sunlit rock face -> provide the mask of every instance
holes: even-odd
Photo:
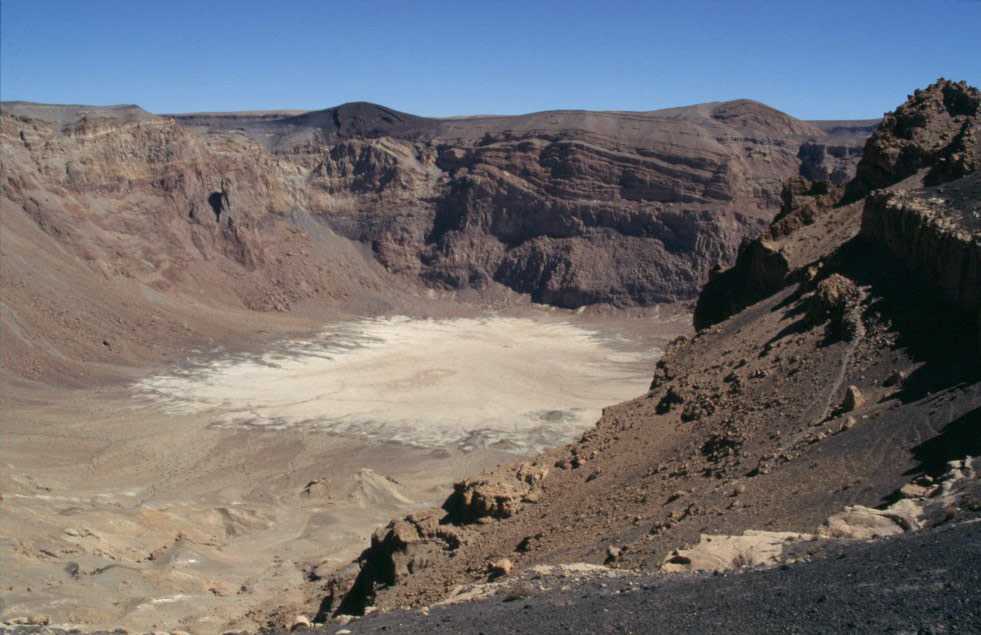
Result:
[[[650,366],[660,351],[642,349],[621,337],[605,335],[566,323],[517,318],[422,320],[397,317],[344,323],[330,327],[319,338],[292,342],[264,355],[233,356],[191,363],[169,373],[152,376],[137,384],[138,391],[171,413],[213,413],[213,426],[283,428],[296,426],[426,447],[495,447],[523,452],[564,443],[597,421],[603,406],[639,395],[646,389]]]

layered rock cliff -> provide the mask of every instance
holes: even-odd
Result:
[[[567,307],[596,303],[645,304],[690,298],[715,264],[730,262],[741,239],[757,234],[778,208],[782,179],[803,172],[835,173],[837,179],[851,176],[861,142],[869,131],[867,125],[804,123],[753,101],[738,101],[643,113],[548,112],[516,117],[478,117],[443,120],[418,117],[362,102],[275,120],[246,116],[236,120],[199,115],[178,117],[183,124],[211,132],[240,129],[276,156],[311,171],[307,183],[331,196],[310,197],[309,209],[338,232],[369,245],[389,270],[417,274],[427,284],[453,289],[482,288],[497,283],[529,295],[536,301]]]
[[[298,168],[283,164],[250,139],[239,135],[204,136],[168,118],[156,117],[133,107],[104,109],[17,105],[4,107],[0,122],[0,242],[4,368],[21,377],[73,383],[96,380],[114,365],[153,363],[190,340],[216,338],[237,332],[248,320],[218,311],[286,311],[299,301],[318,298],[329,305],[371,296],[373,289],[391,285],[381,267],[355,244],[336,235],[306,212],[299,193],[311,190],[292,181]]]
[[[5,360],[19,374],[80,373],[88,361],[156,359],[160,344],[208,322],[187,299],[209,306],[262,312],[285,311],[304,303],[352,307],[397,305],[392,289],[425,286],[501,298],[517,292],[540,302],[568,308],[598,303],[628,306],[691,299],[714,266],[731,262],[741,241],[758,234],[780,207],[782,181],[801,172],[850,173],[867,127],[805,123],[758,103],[744,100],[641,113],[547,112],[515,117],[423,118],[362,102],[309,113],[230,113],[157,117],[134,106],[102,108],[5,102],[1,118],[4,240],[1,281],[6,295],[4,322],[16,352]],[[70,317],[83,306],[84,319]]]

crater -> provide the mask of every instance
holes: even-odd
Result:
[[[646,390],[652,365],[660,353],[614,333],[604,333],[561,321],[492,316],[480,318],[424,319],[393,317],[360,320],[331,325],[315,338],[288,342],[261,355],[231,355],[210,359],[192,359],[179,368],[144,379],[136,385],[138,393],[171,414],[206,413],[214,427],[279,429],[299,427],[421,447],[474,449],[493,446],[524,454],[567,442],[595,423],[605,405],[638,396]]]

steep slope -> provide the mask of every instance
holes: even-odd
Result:
[[[303,299],[320,299],[326,304],[371,302],[383,286],[394,290],[398,285],[363,251],[314,220],[298,202],[287,171],[248,139],[228,136],[202,137],[172,121],[132,109],[5,105],[0,120],[0,211],[0,287],[3,297],[3,367],[20,378],[81,384],[117,374],[121,367],[152,364],[188,345],[261,329],[254,313],[284,311]]]
[[[948,461],[981,453],[981,360],[975,308],[977,286],[975,253],[981,238],[976,222],[976,175],[956,180],[936,189],[916,189],[935,164],[928,163],[896,188],[911,192],[876,195],[856,204],[833,205],[840,191],[796,180],[788,183],[785,210],[766,235],[781,245],[772,288],[744,309],[672,347],[658,364],[648,395],[607,409],[595,428],[576,443],[458,484],[441,511],[417,514],[380,529],[362,556],[360,573],[344,598],[328,596],[324,606],[355,614],[371,603],[381,608],[430,604],[450,594],[458,585],[485,579],[504,568],[517,571],[534,565],[581,561],[619,568],[653,569],[686,563],[676,550],[709,535],[735,535],[749,529],[812,533],[849,505],[877,506],[914,496],[948,468]],[[951,507],[946,522],[970,512]],[[767,261],[761,261],[759,272],[771,276]],[[904,531],[891,520],[889,532]]]

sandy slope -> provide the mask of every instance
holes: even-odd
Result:
[[[261,625],[270,614],[304,612],[319,601],[321,578],[353,560],[374,528],[396,515],[437,504],[453,480],[513,459],[516,453],[534,448],[544,437],[566,439],[594,422],[599,406],[644,391],[656,351],[671,334],[687,329],[687,320],[617,320],[528,309],[509,317],[430,320],[388,319],[335,323],[331,347],[310,350],[310,342],[276,345],[269,354],[199,353],[197,361],[144,375],[140,383],[71,390],[9,384],[0,423],[0,571],[0,619],[40,614],[87,628],[123,626],[135,630],[184,629],[198,634]],[[503,425],[518,413],[538,413],[575,407],[572,418],[527,419],[527,427]],[[346,426],[280,425],[280,415],[298,424],[317,417],[348,422]],[[232,426],[244,407],[272,419]],[[337,331],[352,333],[352,324],[369,325],[353,338],[337,338]],[[449,396],[485,395],[479,405]],[[386,440],[396,428],[403,429],[403,443]],[[365,417],[376,417],[381,427],[365,430]],[[538,364],[550,351],[555,355],[547,367]],[[424,414],[445,397],[430,419]],[[148,400],[147,389],[164,391]],[[447,348],[465,352],[452,358]]]

